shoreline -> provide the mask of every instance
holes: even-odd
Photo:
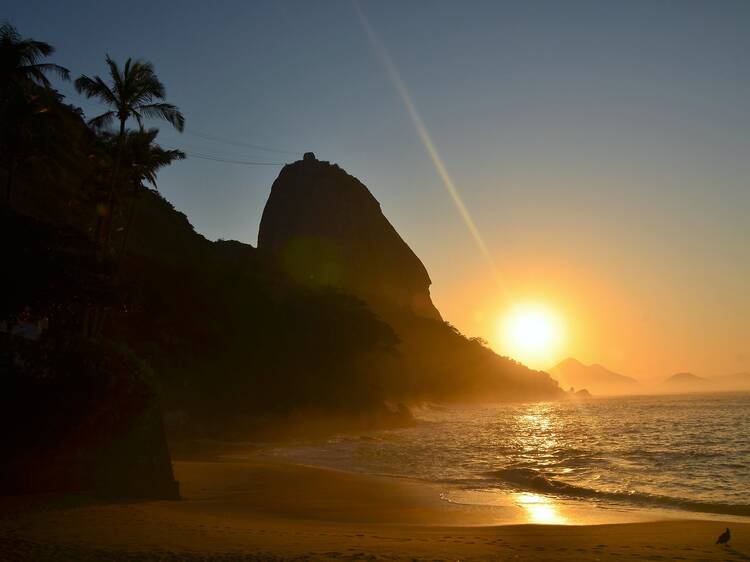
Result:
[[[535,489],[467,489],[448,482],[436,482],[416,476],[362,471],[307,461],[282,454],[269,454],[267,449],[259,448],[252,451],[254,458],[298,466],[366,477],[389,479],[394,481],[411,482],[415,485],[434,489],[443,502],[467,508],[483,508],[503,510],[503,521],[495,524],[540,524],[585,525],[612,524],[671,520],[703,520],[729,523],[750,524],[750,515],[713,510],[713,504],[706,504],[706,510],[685,508],[671,505],[660,505],[646,501],[621,501],[601,502],[582,496],[562,496]],[[240,455],[240,459],[249,457]]]
[[[571,524],[542,525],[519,521],[524,508],[516,506],[481,506],[450,503],[440,498],[440,486],[406,479],[371,476],[256,457],[241,461],[175,461],[175,472],[183,487],[183,501],[101,501],[80,496],[60,498],[38,496],[0,499],[0,547],[9,561],[40,560],[359,560],[565,560],[664,559],[706,560],[745,559],[750,553],[750,524],[700,519],[642,519],[638,522],[595,521],[591,513],[569,512]],[[714,545],[715,538],[729,524],[734,534],[731,551]]]

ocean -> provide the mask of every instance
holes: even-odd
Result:
[[[365,473],[415,478],[445,485],[445,500],[463,503],[492,504],[492,497],[511,494],[535,503],[559,500],[585,503],[604,508],[658,508],[687,512],[750,517],[750,393],[606,398],[560,402],[426,408],[416,413],[420,422],[413,427],[336,436],[323,443],[300,443],[273,449],[273,453],[298,462]]]

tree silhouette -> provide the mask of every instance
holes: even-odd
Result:
[[[154,142],[158,133],[158,129],[153,128],[148,130],[127,131],[122,140],[122,173],[126,184],[132,186],[130,213],[123,234],[119,260],[121,261],[126,250],[129,233],[135,213],[138,195],[145,187],[144,183],[148,183],[157,189],[157,171],[177,160],[185,159],[185,153],[179,150],[171,150],[162,148]],[[118,145],[117,139],[109,139],[109,145]]]
[[[128,59],[122,69],[107,54],[106,61],[109,72],[109,85],[99,75],[93,78],[83,75],[75,80],[75,89],[89,98],[97,98],[112,109],[91,119],[89,123],[94,129],[103,129],[116,122],[120,123],[119,128],[115,161],[106,211],[108,215],[109,225],[107,232],[107,240],[111,234],[111,224],[117,183],[121,165],[126,135],[126,124],[129,118],[134,118],[141,129],[145,118],[160,119],[167,121],[180,132],[184,129],[184,117],[177,107],[162,100],[166,98],[165,88],[156,75],[150,62]]]
[[[16,28],[6,22],[0,28],[0,127],[4,152],[6,156],[6,205],[10,206],[11,194],[15,178],[15,173],[20,162],[32,148],[30,141],[35,120],[41,115],[47,113],[57,100],[51,91],[51,83],[47,77],[48,73],[56,74],[65,81],[69,79],[69,70],[57,64],[40,62],[54,52],[54,48],[48,43],[21,37]]]
[[[0,26],[0,88],[2,88],[3,102],[7,99],[8,92],[14,88],[24,87],[29,81],[49,89],[51,85],[46,75],[49,71],[54,73],[64,80],[69,80],[69,70],[57,64],[38,62],[54,53],[54,47],[47,43],[30,39],[23,39],[14,26],[7,23]]]

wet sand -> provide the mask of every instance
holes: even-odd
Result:
[[[59,498],[44,497],[0,499],[0,561],[145,560],[429,560],[750,560],[750,524],[712,520],[674,520],[652,521],[647,513],[620,514],[606,510],[559,508],[557,515],[576,525],[518,524],[532,519],[533,512],[509,502],[504,506],[473,506],[453,504],[440,500],[440,488],[423,482],[367,476],[261,459],[238,462],[175,462],[175,472],[182,485],[183,501],[102,502],[80,497]],[[729,549],[714,545],[714,541],[728,524],[735,536]]]

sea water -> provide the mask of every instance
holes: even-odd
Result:
[[[446,499],[461,502],[491,503],[491,498],[506,493],[535,497],[594,502],[600,507],[655,507],[676,510],[750,517],[750,393],[607,398],[557,402],[454,407],[432,407],[417,411],[418,422],[414,427],[337,436],[324,443],[291,445],[274,451],[296,461],[348,470],[423,479],[446,485]]]

